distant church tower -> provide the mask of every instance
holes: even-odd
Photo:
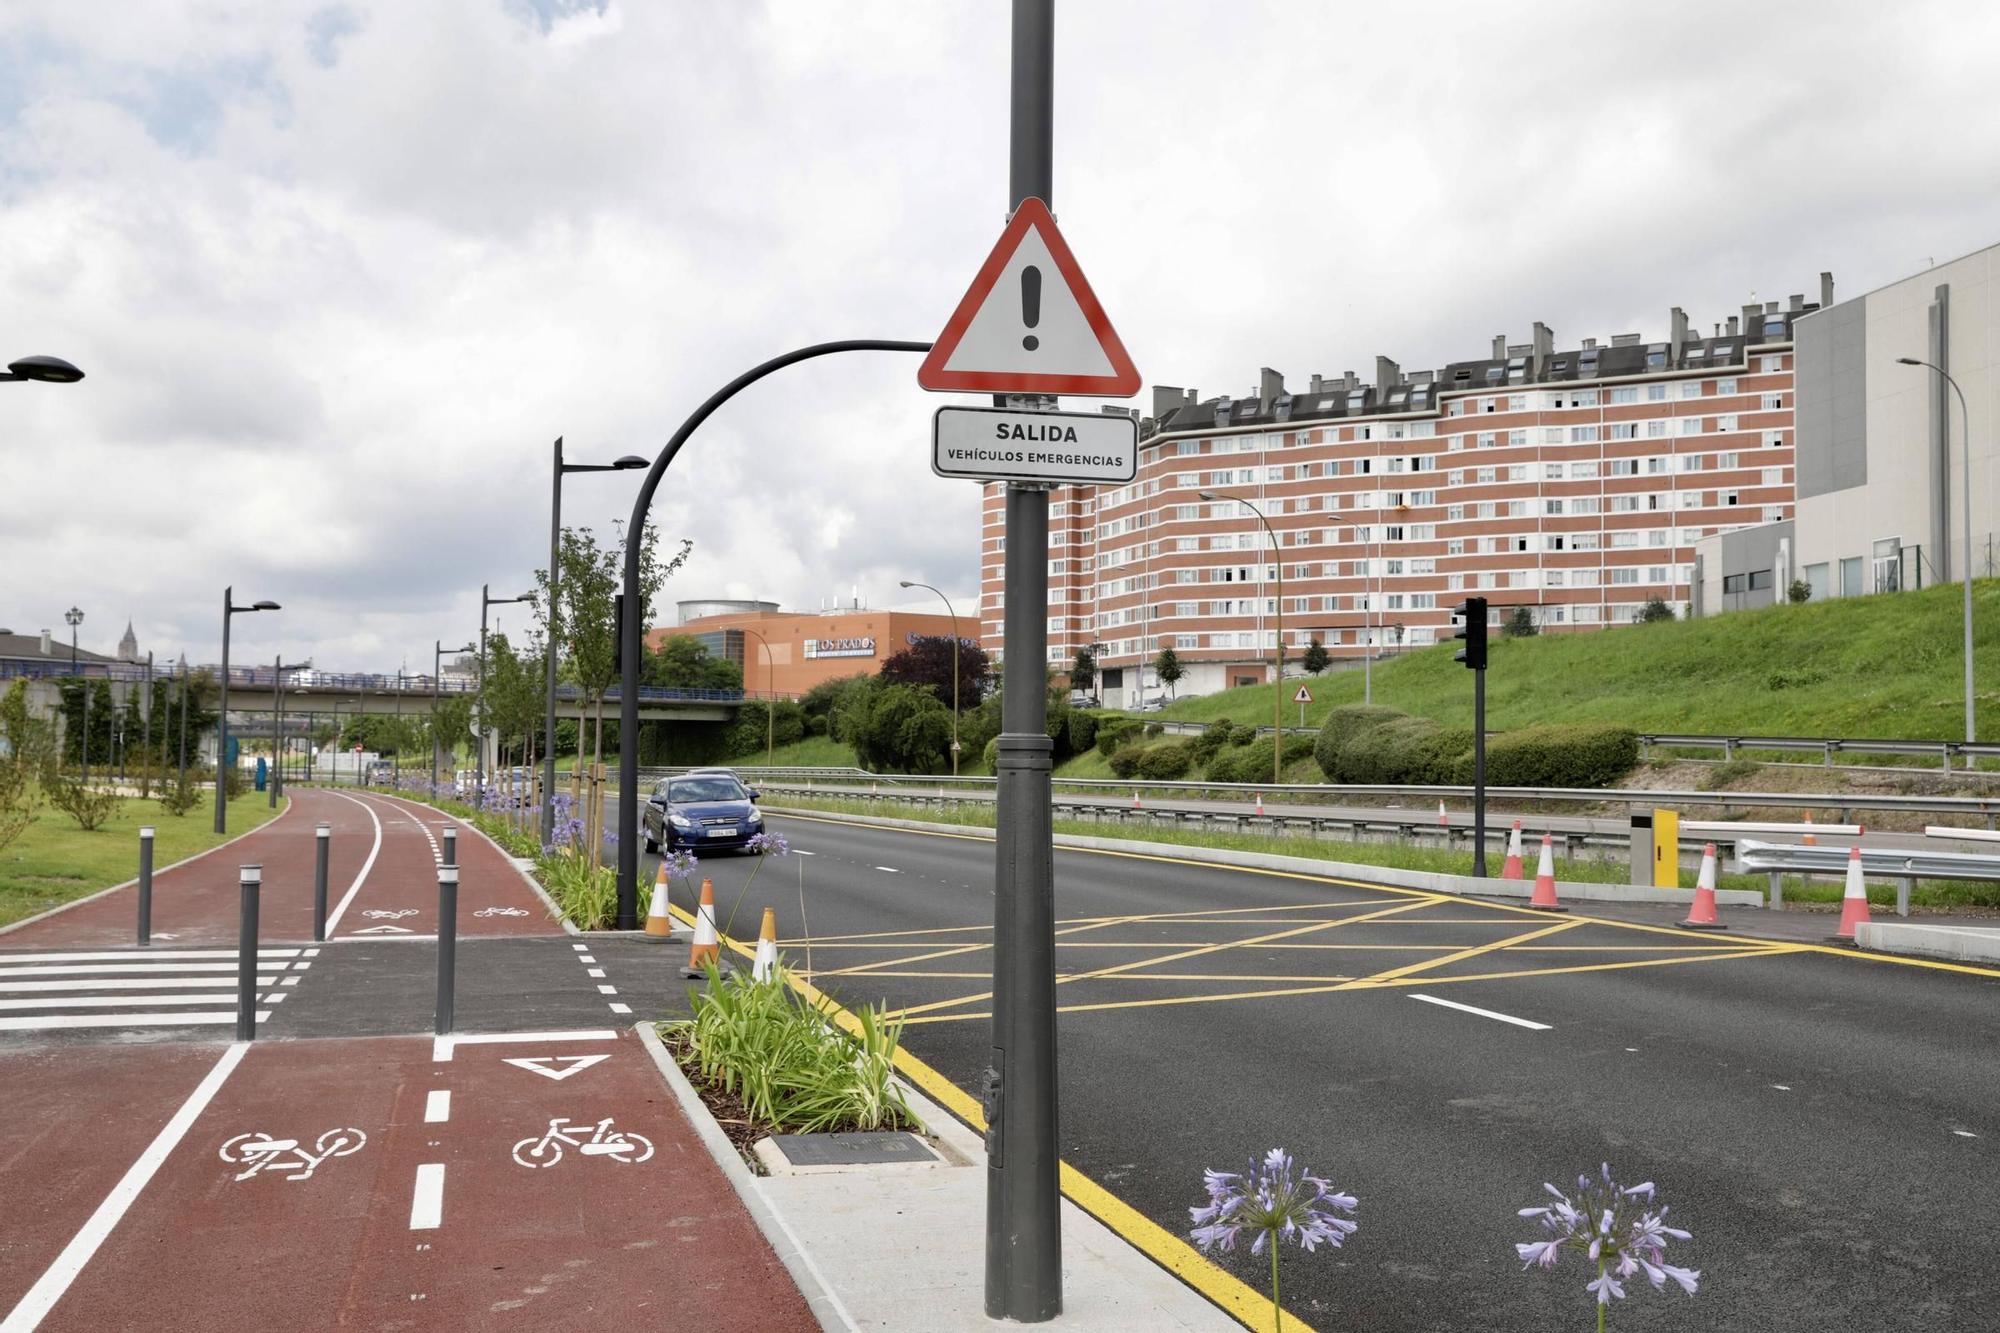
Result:
[[[123,636],[120,641],[117,655],[120,661],[137,662],[141,660],[134,630],[131,622],[128,617],[128,623]]]

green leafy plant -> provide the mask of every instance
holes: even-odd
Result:
[[[592,866],[588,858],[565,849],[560,849],[537,858],[537,876],[563,917],[582,930],[607,929],[615,922],[617,905],[616,878],[612,868]]]
[[[171,779],[163,781],[157,797],[158,803],[167,814],[177,817],[184,817],[202,802],[202,791],[192,777],[184,778],[177,774]]]
[[[65,772],[53,769],[43,775],[42,787],[52,805],[75,820],[83,832],[95,831],[118,808],[119,798],[114,792],[93,788]]]

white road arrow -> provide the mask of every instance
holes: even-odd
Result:
[[[610,1057],[607,1053],[594,1055],[508,1058],[504,1062],[556,1081],[561,1081]]]
[[[382,925],[358,930],[352,933],[359,935],[370,934],[384,934],[393,933],[406,934],[413,933],[406,929],[391,925]]]

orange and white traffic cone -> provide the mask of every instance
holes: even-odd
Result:
[[[1438,815],[1437,822],[1440,827],[1448,827],[1448,818],[1445,803],[1440,799],[1438,806]]]
[[[1523,856],[1521,840],[1521,823],[1518,819],[1513,822],[1507,848],[1506,857],[1500,877],[1504,880],[1520,880],[1524,878]]]
[[[1142,809],[1142,804],[1139,792],[1135,789],[1133,792],[1132,804],[1131,808],[1136,809]]]
[[[1817,842],[1815,834],[1810,827],[1814,822],[1812,811],[1808,809],[1803,812],[1803,822],[1809,827],[1802,837],[1802,846],[1816,846]]]
[[[1693,902],[1689,916],[1678,924],[1682,929],[1699,930],[1720,930],[1725,928],[1719,921],[1715,896],[1716,864],[1714,844],[1705,844]]]
[[[776,920],[774,909],[766,907],[763,913],[752,973],[753,980],[762,981],[774,976],[778,965]]]
[[[1265,814],[1264,801],[1261,792],[1256,794],[1255,805],[1255,815],[1262,818]]]
[[[656,941],[670,940],[674,932],[672,919],[668,909],[669,895],[669,882],[666,865],[663,860],[657,872],[655,882],[652,888],[645,928],[645,936]]]
[[[1562,912],[1568,910],[1557,901],[1552,852],[1552,835],[1545,833],[1542,838],[1537,874],[1529,906],[1534,909],[1553,912]]]
[[[705,878],[702,883],[695,927],[688,961],[682,976],[692,979],[703,978],[711,965],[719,972],[727,971],[727,965],[720,957],[718,930],[716,926],[713,882]]]
[[[1857,939],[1857,926],[1871,922],[1860,848],[1854,847],[1850,849],[1840,926],[1834,938],[1836,942],[1854,943]]]

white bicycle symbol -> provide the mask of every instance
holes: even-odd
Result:
[[[364,1131],[349,1127],[328,1130],[318,1138],[312,1151],[305,1150],[297,1139],[277,1139],[260,1132],[235,1136],[223,1144],[219,1153],[221,1160],[232,1165],[248,1164],[232,1178],[241,1181],[261,1172],[290,1171],[285,1179],[295,1181],[311,1178],[319,1165],[331,1158],[353,1154],[365,1146],[367,1139]]]
[[[547,1132],[539,1138],[525,1138],[513,1146],[512,1157],[521,1165],[530,1169],[553,1166],[562,1160],[564,1146],[576,1148],[583,1156],[605,1156],[614,1160],[637,1164],[649,1159],[654,1151],[653,1143],[643,1136],[613,1129],[610,1116],[598,1122],[594,1127],[572,1123],[562,1116],[550,1120]],[[589,1137],[578,1137],[586,1129]]]
[[[479,918],[528,916],[528,912],[524,909],[508,906],[492,906],[475,911],[472,915]]]
[[[375,909],[363,910],[361,914],[365,918],[389,920],[394,920],[416,915],[419,909],[401,909],[395,910]]]

